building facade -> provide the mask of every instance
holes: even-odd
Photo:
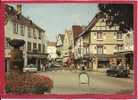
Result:
[[[93,67],[90,69],[97,70],[99,68],[105,68],[109,66],[110,64],[117,63],[116,58],[114,54],[114,52],[119,52],[123,50],[124,46],[124,39],[125,35],[121,32],[119,31],[119,27],[117,26],[110,27],[106,24],[105,20],[99,12],[85,28],[84,30],[79,36],[77,40],[81,42],[79,44],[82,46],[76,47],[79,50],[81,50],[81,53],[82,57],[86,56],[90,58],[91,58],[91,66],[89,67]],[[120,63],[119,60],[118,63]]]
[[[56,59],[57,57],[57,52],[56,54],[57,49],[56,46],[56,42],[54,42],[48,41],[47,44],[47,51],[49,60],[52,59]]]
[[[119,52],[115,52],[114,54],[116,55],[117,59],[117,61],[120,60],[122,64],[123,64],[130,68],[131,69],[133,69],[133,59],[134,51],[133,53],[134,49],[134,42],[133,35],[133,31],[130,31],[124,34],[125,35],[124,40],[124,46],[123,50]]]
[[[34,64],[38,66],[38,69],[40,69],[40,65],[41,63],[45,63],[45,61],[47,57],[47,48],[46,40],[47,40],[46,36],[46,32],[40,27],[33,22],[33,21],[26,17],[22,15],[22,10],[21,6],[17,5],[17,9],[16,9],[13,7],[8,5],[7,4],[5,9],[6,11],[5,32],[5,63],[7,67],[6,67],[8,72],[9,68],[10,62],[9,64],[10,55],[10,51],[12,48],[8,43],[8,39],[21,39],[25,41],[25,45],[22,47],[21,48],[23,51],[24,62],[24,66],[28,65],[29,64]],[[20,12],[20,14],[17,13]],[[18,8],[19,7],[21,8]]]
[[[65,33],[63,45],[63,57],[68,56],[69,56],[69,52],[73,52],[74,44],[74,40],[72,30],[65,30]]]
[[[57,51],[56,50],[57,54],[57,57],[62,60],[63,56],[63,46],[64,38],[64,34],[58,34],[56,43]]]

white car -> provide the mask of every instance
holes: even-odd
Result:
[[[37,67],[35,65],[31,64],[29,65],[27,65],[27,66],[23,68],[23,72],[37,72]]]

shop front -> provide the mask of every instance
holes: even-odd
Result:
[[[33,65],[37,66],[39,72],[41,70],[40,66],[41,66],[42,63],[43,65],[46,64],[47,60],[47,58],[48,54],[36,53],[38,54],[34,53],[36,54],[32,53],[28,53],[27,56],[27,65],[31,64],[35,64]]]
[[[117,64],[117,65],[121,64],[125,66],[131,68],[129,69],[133,69],[133,51],[125,51],[123,52],[118,52],[114,53],[117,59],[116,58]]]
[[[113,63],[114,63],[115,56],[111,54],[110,55],[102,54],[97,55],[99,54],[94,54],[96,55],[92,55],[92,61],[93,65],[92,63],[93,66],[93,70],[102,69],[109,68],[109,66]]]

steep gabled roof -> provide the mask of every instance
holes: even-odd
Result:
[[[63,45],[65,35],[63,34],[58,34],[57,41],[56,39],[56,44],[58,47],[58,42],[61,41],[61,45],[59,46]],[[60,39],[60,40],[59,41],[59,39]]]
[[[62,34],[59,34],[60,37],[62,42],[64,41],[64,36],[66,35]]]
[[[95,15],[95,16],[85,28],[82,33],[77,37],[79,37],[83,35],[89,31],[97,22],[101,17],[102,19],[102,12],[101,14],[100,12]]]
[[[48,41],[47,42],[47,46],[56,46],[56,42]]]

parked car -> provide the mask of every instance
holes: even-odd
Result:
[[[120,77],[129,77],[130,71],[124,66],[111,66],[110,68],[106,70],[106,74],[109,76]]]
[[[23,68],[23,72],[37,72],[38,71],[37,67],[33,64],[29,64],[31,65],[27,65],[27,66]]]

